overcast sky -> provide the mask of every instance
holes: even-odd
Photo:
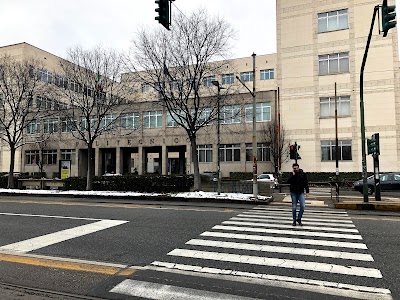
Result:
[[[0,46],[22,42],[26,42],[61,57],[66,57],[66,49],[79,45],[88,50],[98,45],[123,51],[128,50],[135,33],[140,26],[151,27],[162,27],[155,19],[157,6],[153,0],[69,0],[65,1],[45,0],[1,0],[0,15]],[[259,55],[276,52],[275,0],[253,0],[249,1],[237,0],[176,0],[171,7],[178,14],[178,9],[188,16],[191,11],[204,7],[210,14],[222,16],[231,24],[237,35],[232,52],[232,58],[249,56],[254,52]]]
[[[154,10],[157,6],[153,0],[69,0],[65,1],[45,0],[0,0],[0,46],[22,42],[26,42],[62,57],[66,57],[66,52],[68,48],[79,45],[86,49],[90,49],[98,45],[122,51],[128,51],[135,33],[142,26],[151,28],[162,27],[155,19],[156,14]],[[231,24],[237,35],[232,52],[232,58],[250,56],[253,52],[259,55],[272,53],[276,53],[276,35],[275,0],[176,0],[173,4],[172,9],[176,14],[180,11],[187,15],[192,11],[202,7],[207,9],[210,14],[222,16]],[[378,5],[382,0],[376,0]],[[400,0],[395,1],[400,5]]]

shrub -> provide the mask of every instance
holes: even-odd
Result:
[[[253,178],[253,173],[251,172],[230,172],[230,178],[236,180],[249,180]]]

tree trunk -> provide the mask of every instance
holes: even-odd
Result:
[[[8,178],[8,183],[7,188],[9,189],[13,189],[15,186],[15,182],[13,172],[14,174],[14,170],[15,156],[16,150],[14,147],[10,147],[10,164]]]
[[[194,191],[196,191],[200,190],[200,183],[201,183],[200,179],[199,166],[198,159],[197,146],[196,139],[196,135],[190,137],[191,146],[192,160],[194,167]]]
[[[93,185],[94,169],[94,165],[93,148],[93,144],[94,143],[90,142],[87,147],[88,151],[88,156],[87,175],[87,181],[86,190],[88,191],[93,190]]]

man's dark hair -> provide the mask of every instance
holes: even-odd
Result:
[[[296,167],[295,166],[299,167],[299,164],[297,163],[293,163],[292,167]]]

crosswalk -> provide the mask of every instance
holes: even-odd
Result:
[[[221,278],[225,276],[226,280],[243,281],[253,280],[253,283],[263,285],[357,299],[393,299],[390,290],[384,286],[381,271],[374,266],[374,259],[368,252],[367,246],[351,219],[345,211],[306,209],[303,219],[304,226],[291,226],[291,208],[283,207],[260,206],[241,213],[202,233],[198,237],[187,241],[184,247],[174,249],[167,254],[167,260],[155,261],[148,268],[160,271],[188,272],[211,277],[217,275]],[[195,290],[172,286],[164,287],[159,286],[148,288],[158,290],[152,297],[150,291],[143,290],[146,283],[126,279],[111,290],[111,292],[140,297],[139,291],[145,295],[147,299],[168,299],[162,294],[163,289],[170,294],[176,292],[170,299],[197,299]],[[225,299],[223,295],[218,293],[210,294],[207,298],[203,292],[203,299]],[[226,299],[237,299],[231,295]]]

